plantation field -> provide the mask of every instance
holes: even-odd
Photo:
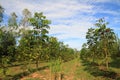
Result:
[[[21,9],[14,7],[19,11],[12,12],[10,12],[15,10],[9,10],[5,11],[4,5],[0,5],[0,80],[120,80],[120,35],[118,34],[120,29],[119,29],[118,28],[119,24],[116,23],[116,19],[120,20],[116,18],[111,20],[111,17],[116,17],[114,16],[110,16],[110,20],[106,19],[111,22],[112,20],[112,25],[108,25],[108,23],[104,17],[108,17],[106,13],[107,11],[110,15],[112,13],[108,10],[106,10],[105,15],[103,18],[96,20],[97,16],[95,15],[89,15],[93,17],[87,18],[82,16],[80,18],[79,16],[87,11],[88,12],[92,12],[88,10],[94,9],[95,4],[90,6],[89,8],[85,7],[88,3],[84,6],[82,5],[83,9],[80,7],[81,9],[76,8],[74,12],[74,10],[72,9],[68,9],[69,12],[70,10],[70,14],[67,21],[67,16],[66,14],[65,17],[61,17],[65,15],[59,14],[60,18],[53,15],[53,19],[49,17],[47,20],[47,17],[49,16],[45,16],[43,12],[35,11],[37,10],[32,10],[30,11],[26,8],[22,10],[23,6]],[[61,7],[57,4],[58,9],[56,8],[55,10],[59,10],[59,8],[63,10],[60,12],[64,12],[64,8],[66,13],[67,6],[63,6],[63,2]],[[48,10],[47,14],[51,11],[50,14],[54,12],[55,7],[51,6],[53,10]],[[71,15],[71,11],[76,13],[76,10],[78,10],[77,13],[76,17]],[[74,3],[79,3],[79,0],[74,0],[77,1],[72,3],[72,7],[67,7],[70,8],[75,8],[73,7]],[[7,9],[15,9],[12,6]],[[53,20],[58,21],[52,23],[51,20]],[[78,12],[81,12],[82,10],[84,11],[78,15]],[[71,3],[69,0],[68,2],[64,2],[68,5],[69,1]],[[103,9],[102,5],[99,9]],[[75,26],[76,27],[72,28],[71,27],[75,25]],[[97,12],[101,14],[101,11]],[[65,20],[62,23],[61,20]],[[6,6],[12,4],[7,4]],[[87,9],[87,10],[84,10],[84,8]],[[52,4],[53,6],[53,2],[51,2]],[[96,13],[96,11],[92,11],[94,12]],[[20,15],[18,14],[20,11]],[[117,31],[115,30],[113,29],[117,29]],[[95,0],[92,1],[96,2]],[[60,11],[55,11],[56,14],[56,12]],[[74,19],[75,17],[75,20],[71,20]],[[27,4],[29,4],[28,1]],[[3,1],[6,2],[8,1]],[[78,21],[80,20],[81,22]],[[57,26],[58,23],[58,28]],[[70,43],[68,44],[65,43]]]

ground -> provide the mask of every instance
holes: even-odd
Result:
[[[57,72],[56,74],[58,78],[59,73],[62,73],[61,74],[61,78],[62,76],[61,80],[120,80],[120,68],[111,68],[111,71],[102,71],[99,69],[95,67],[89,66],[84,65],[84,63],[82,63],[82,61],[78,59],[74,59],[74,60],[67,62],[66,62],[62,64],[62,68],[61,70],[58,74]],[[33,65],[32,63],[31,67],[33,67],[32,73],[31,71],[30,73],[26,71],[24,73],[21,69],[20,66],[9,67],[9,69],[7,73],[7,79],[0,71],[0,80],[54,80],[54,78],[55,74],[53,72],[52,75],[49,66],[48,68],[48,63],[40,63],[39,69],[36,70],[35,67],[34,63]],[[59,78],[55,79],[58,80],[58,79]]]

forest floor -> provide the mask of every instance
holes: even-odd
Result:
[[[95,67],[90,66],[86,66],[84,63],[83,64],[81,60],[76,59],[68,62],[66,62],[62,64],[62,68],[61,72],[62,78],[61,80],[120,80],[120,67],[116,68],[110,67],[110,71],[102,71],[99,69]],[[38,70],[34,69],[31,73],[25,72],[22,71],[20,67],[21,66],[18,66],[10,67],[7,73],[7,78],[6,76],[2,76],[4,75],[0,72],[0,80],[55,80],[53,79],[54,75],[53,73],[51,76],[51,72],[48,66],[47,67],[48,63],[41,63]],[[32,67],[35,68],[35,66],[33,63]],[[57,73],[56,75],[58,76],[59,74]],[[56,80],[58,80],[57,78]]]

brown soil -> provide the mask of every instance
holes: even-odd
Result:
[[[51,72],[47,69],[44,70],[35,72],[35,73],[30,74],[30,75],[23,78],[20,80],[25,80],[30,78],[35,79],[45,80],[49,80],[50,76],[49,72],[50,73]]]

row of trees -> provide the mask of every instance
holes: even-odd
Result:
[[[47,17],[42,14],[44,13],[40,13],[36,12],[32,17],[32,13],[27,9],[24,9],[22,13],[24,14],[19,22],[17,18],[18,17],[15,12],[11,13],[11,14],[6,25],[1,24],[5,22],[2,22],[4,17],[4,9],[1,5],[0,8],[0,44],[0,67],[4,69],[3,71],[5,75],[7,66],[14,62],[20,62],[18,63],[24,62],[22,63],[26,65],[32,62],[35,62],[36,64],[36,68],[38,68],[39,61],[46,61],[55,60],[59,59],[63,61],[68,61],[73,59],[77,51],[71,48],[70,48],[62,42],[60,42],[54,37],[49,37],[48,35],[50,27],[49,25],[51,22],[47,19],[45,18]]]
[[[113,58],[120,57],[119,54],[120,56],[120,40],[115,34],[113,30],[113,29],[107,27],[108,22],[105,22],[104,18],[101,19],[100,19],[96,22],[95,26],[97,27],[88,29],[88,32],[86,34],[87,43],[84,43],[82,47],[81,54],[81,58],[84,60],[90,61],[90,62],[98,64],[99,66],[102,65],[106,65],[106,69],[108,69],[109,65],[109,64]]]

